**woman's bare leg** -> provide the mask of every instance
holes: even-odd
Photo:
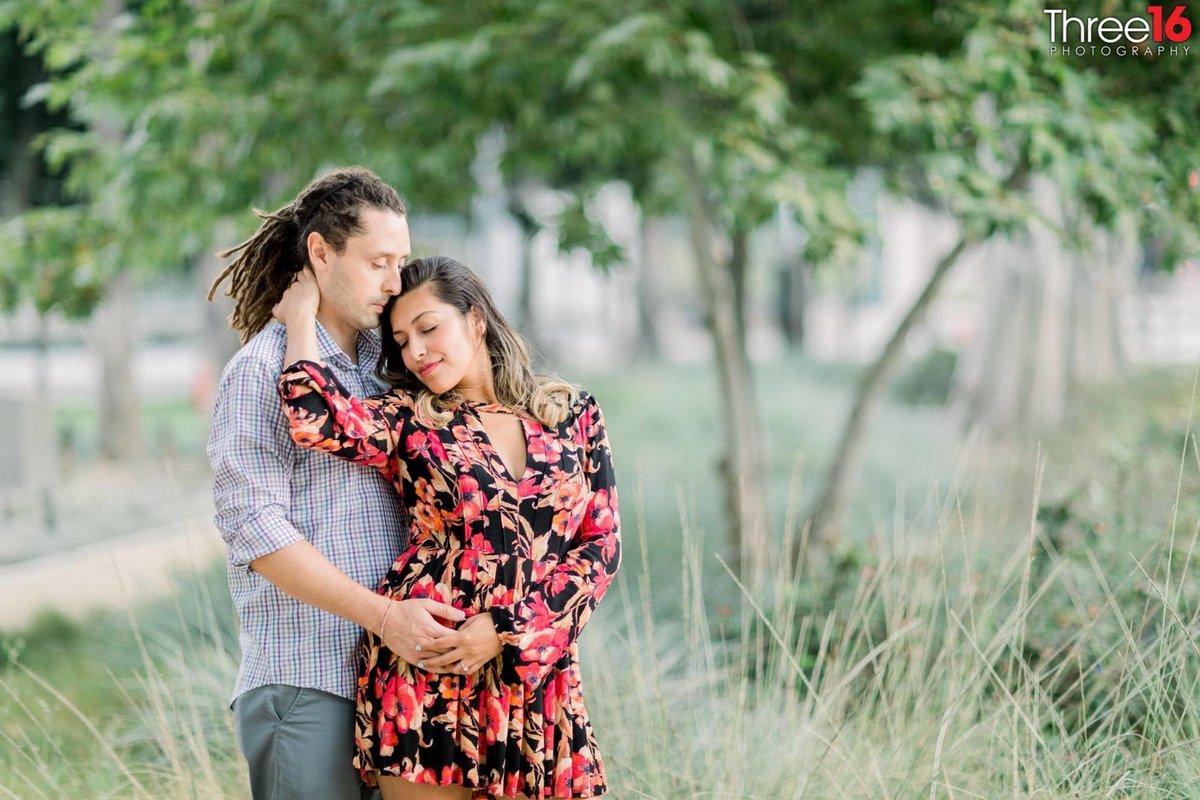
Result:
[[[418,784],[398,777],[377,775],[382,800],[470,800],[471,792],[469,788],[457,786],[436,786],[428,784]],[[532,800],[528,795],[517,795],[514,800]],[[560,798],[556,796],[548,800],[571,800],[568,798]]]
[[[380,790],[383,800],[470,800],[471,789],[460,786],[439,786],[427,784],[419,784],[398,777],[378,775],[378,781]]]

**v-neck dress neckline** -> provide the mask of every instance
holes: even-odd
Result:
[[[521,414],[512,408],[497,401],[487,401],[463,400],[462,405],[471,409],[477,412],[488,413],[502,413],[523,418]]]
[[[476,424],[471,426],[476,438],[477,445],[484,449],[493,463],[493,468],[499,477],[515,486],[519,486],[524,481],[530,477],[533,461],[530,456],[532,437],[537,436],[539,431],[532,428],[532,421],[511,408],[500,403],[464,400],[462,406],[471,412],[469,416],[473,417]],[[481,413],[490,413],[507,414],[515,417],[521,426],[523,445],[524,449],[520,476],[515,475],[493,443],[481,417]]]

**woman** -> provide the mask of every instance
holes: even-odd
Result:
[[[411,514],[411,546],[395,560],[379,591],[395,599],[430,598],[462,610],[467,616],[454,633],[414,643],[417,664],[399,658],[370,633],[364,639],[359,684],[355,763],[369,784],[377,781],[385,798],[595,797],[606,792],[603,768],[583,703],[576,639],[615,574],[620,558],[618,502],[602,412],[593,399],[559,380],[533,374],[525,345],[497,310],[484,286],[470,270],[449,258],[418,259],[403,271],[401,292],[383,309],[380,372],[396,389],[365,401],[350,396],[318,360],[314,319],[320,298],[310,275],[303,272],[274,311],[288,328],[287,363],[279,388],[296,443],[379,469],[392,481]]]

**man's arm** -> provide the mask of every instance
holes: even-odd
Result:
[[[435,620],[435,615],[454,621],[462,620],[465,614],[451,606],[428,599],[390,600],[366,588],[345,574],[307,541],[301,541],[252,561],[250,567],[283,591],[299,600],[351,621],[368,630],[378,632],[387,647],[409,663],[415,663],[435,652],[424,648],[419,654],[413,647],[415,643],[455,632]],[[380,627],[389,603],[396,603],[387,616],[387,630],[382,632]]]
[[[390,599],[381,596],[350,578],[305,539],[288,518],[290,511],[292,445],[276,388],[279,367],[242,357],[227,370],[219,387],[208,454],[215,474],[214,494],[217,524],[229,549],[233,565],[253,570],[294,598],[378,632]],[[412,644],[452,631],[434,620],[434,614],[455,622],[465,615],[450,606],[423,599],[400,601],[387,616],[387,631],[380,634],[386,645],[408,662],[419,660]]]

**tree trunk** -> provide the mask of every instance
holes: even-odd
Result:
[[[123,461],[136,460],[144,455],[140,401],[133,378],[132,365],[134,347],[133,320],[134,281],[131,266],[122,264],[106,288],[105,296],[92,318],[93,344],[101,363],[100,448],[102,457]],[[118,31],[116,26],[124,7],[124,0],[104,0],[104,12],[98,19],[97,36],[103,44],[97,48],[97,64],[106,65],[116,52]],[[111,151],[116,151],[124,137],[120,123],[113,117],[98,115],[91,122],[92,131]]]
[[[191,388],[191,400],[194,407],[205,412],[211,411],[219,378],[226,364],[240,347],[240,339],[229,326],[229,318],[233,309],[233,302],[225,293],[228,283],[205,305],[203,323],[203,341],[204,362]],[[198,282],[197,291],[199,297],[205,297],[216,278],[225,269],[226,261],[216,256],[217,252],[231,244],[237,234],[236,226],[227,220],[215,225],[212,245],[208,249],[209,256],[203,256],[196,271]]]
[[[1019,368],[1015,383],[1018,388],[1017,420],[1022,424],[1028,422],[1056,422],[1061,418],[1065,400],[1066,387],[1064,376],[1066,365],[1067,342],[1063,317],[1068,313],[1063,288],[1070,262],[1052,240],[1044,237],[1035,237],[1034,257],[1020,263],[1028,308],[1027,327],[1021,334],[1025,344],[1017,351]]]
[[[2,193],[0,197],[0,219],[9,219],[22,213],[30,206],[36,169],[36,157],[31,146],[34,134],[33,127],[28,114],[20,114],[17,121],[18,127],[13,141],[10,145],[12,152]]]
[[[1094,244],[1081,253],[1067,249],[1049,229],[1035,229],[1034,235],[996,242],[984,273],[1004,282],[983,293],[987,323],[974,349],[965,353],[957,390],[966,429],[977,428],[992,438],[1007,438],[1012,432],[1038,425],[1054,424],[1063,418],[1073,389],[1081,383],[1113,379],[1123,363],[1118,317],[1119,302],[1126,278],[1136,266],[1137,252],[1121,243],[1123,236],[1096,232],[1089,238]]]
[[[40,511],[43,532],[47,535],[52,535],[58,530],[57,505],[54,489],[61,481],[60,444],[58,440],[50,392],[49,357],[49,328],[47,314],[39,312],[38,317],[35,344],[36,359],[33,397],[34,403],[34,427],[35,433],[42,441],[35,445],[36,462],[32,467]]]
[[[660,359],[662,352],[657,314],[662,302],[662,298],[658,288],[657,273],[653,256],[654,222],[643,212],[640,220],[635,269],[635,299],[637,314],[637,327],[634,350],[631,356],[636,360],[655,361]]]
[[[534,235],[522,227],[522,233],[519,266],[519,282],[517,303],[518,329],[532,350],[536,352],[541,350],[534,299],[535,291],[535,268],[533,256],[533,243]]]
[[[521,236],[516,316],[516,326],[534,353],[540,352],[540,343],[535,306],[535,293],[536,283],[533,250],[534,239],[542,229],[540,224],[520,198],[520,189],[508,188],[506,192],[506,203],[508,213],[517,223],[521,231]]]
[[[49,536],[58,529],[54,487],[60,483],[59,464],[59,447],[53,415],[53,403],[50,391],[49,335],[47,314],[39,309],[34,337],[35,350],[34,379],[30,400],[31,412],[27,434],[35,440],[23,450],[30,455],[31,462],[22,465],[26,471],[24,483],[33,489],[39,506],[43,532]],[[32,204],[37,157],[32,147],[34,130],[30,113],[18,114],[15,136],[11,146],[12,154],[0,195],[0,219],[9,219],[25,212]]]
[[[100,448],[102,457],[122,461],[136,460],[145,454],[141,423],[141,406],[133,375],[134,335],[132,327],[134,316],[134,286],[132,274],[126,269],[117,274],[106,289],[105,297],[92,318],[93,345],[101,363]]]
[[[746,289],[749,255],[749,244],[747,231],[740,229],[736,229],[731,232],[731,251],[729,261],[729,272],[731,279],[738,340],[743,343],[743,350],[747,337],[746,310]]]
[[[1091,238],[1095,245],[1086,252],[1077,254],[1072,262],[1071,279],[1072,326],[1069,332],[1067,376],[1068,390],[1080,383],[1110,380],[1122,371],[1126,361],[1119,322],[1120,300],[1137,265],[1138,251],[1131,243],[1138,242],[1134,230],[1119,230],[1114,232],[1097,231]]]
[[[863,454],[867,423],[879,402],[900,359],[906,337],[928,309],[952,269],[974,240],[963,234],[955,245],[937,263],[924,289],[910,308],[875,361],[864,375],[835,453],[834,460],[811,516],[813,537],[817,541],[830,541],[839,531]]]
[[[796,352],[803,349],[805,341],[806,310],[808,283],[807,272],[802,262],[786,263],[780,267],[778,275],[778,311],[780,328],[789,349]]]
[[[1016,341],[1017,332],[1026,329],[1021,320],[1028,312],[1023,303],[1022,275],[1011,265],[1024,259],[1016,253],[1014,244],[1010,240],[997,238],[989,242],[982,264],[979,316],[985,321],[973,345],[960,354],[954,377],[953,404],[963,430],[969,432],[982,424],[986,430],[997,420],[1015,418],[1018,390],[1014,377],[1015,369],[1011,364],[1018,348],[1025,343]],[[1008,380],[1000,379],[1002,375],[1010,376]]]
[[[771,562],[766,463],[763,432],[744,340],[739,337],[734,281],[729,257],[722,258],[716,252],[717,217],[706,193],[707,187],[692,156],[684,153],[683,164],[690,191],[689,230],[691,243],[699,272],[707,322],[717,362],[724,450],[722,474],[730,523],[730,539],[739,570],[754,586],[765,577]]]

